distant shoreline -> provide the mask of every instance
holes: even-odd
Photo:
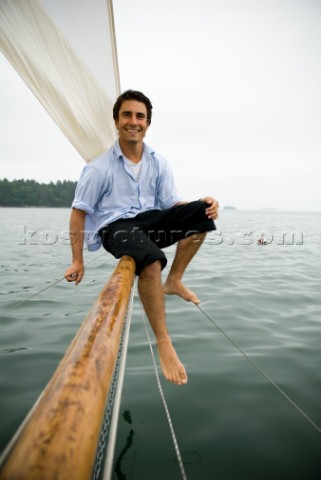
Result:
[[[0,203],[0,208],[15,208],[19,209],[23,208],[27,209],[28,208],[40,208],[38,209],[45,208],[67,208],[65,209],[71,208],[71,204],[68,206],[61,206],[49,205],[1,205]]]
[[[68,180],[53,182],[48,183],[50,184],[40,183],[34,180],[22,180],[24,179],[10,181],[5,178],[0,181],[0,207],[39,208],[37,207],[48,208],[66,208],[70,207],[74,198],[77,182]]]

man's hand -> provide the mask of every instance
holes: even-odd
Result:
[[[80,283],[84,275],[84,267],[83,262],[74,261],[72,264],[66,271],[64,276],[68,283],[69,282],[75,282],[76,287],[79,283]]]
[[[207,197],[200,199],[202,201],[208,204],[209,206],[206,208],[205,213],[209,219],[213,219],[214,220],[218,218],[218,213],[219,205],[218,201],[211,197],[207,196]]]
[[[71,212],[70,221],[70,232],[71,240],[72,257],[73,261],[71,266],[66,270],[64,277],[69,282],[75,282],[76,287],[80,282],[84,275],[83,250],[84,234],[85,226],[86,212],[84,211],[73,208]]]

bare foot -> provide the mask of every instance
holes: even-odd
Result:
[[[167,279],[164,284],[163,288],[165,294],[175,294],[183,298],[184,300],[193,302],[194,303],[199,305],[200,301],[196,295],[191,290],[184,286],[184,284],[179,280],[174,281],[167,278]]]
[[[185,369],[183,365],[180,361],[174,348],[169,337],[164,339],[157,341],[158,350],[161,367],[164,375],[167,380],[178,385],[186,384],[188,379]]]

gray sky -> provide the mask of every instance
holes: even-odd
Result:
[[[145,141],[168,158],[174,170],[178,188],[184,198],[192,200],[208,194],[216,197],[222,205],[234,205],[243,210],[269,207],[294,210],[321,210],[321,60],[320,56],[321,34],[321,0],[161,0],[114,0],[114,7],[122,91],[129,88],[142,90],[152,101],[154,108],[152,124]],[[77,180],[84,163],[6,60],[1,56],[0,63],[2,85],[1,108],[1,163],[0,178],[32,178],[44,182],[68,179]]]

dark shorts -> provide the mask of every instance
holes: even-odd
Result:
[[[166,267],[167,259],[162,249],[194,234],[208,232],[216,229],[213,220],[209,220],[205,214],[207,203],[200,201],[194,201],[187,204],[177,205],[166,210],[151,210],[138,214],[135,218],[120,219],[99,230],[99,235],[101,236],[104,248],[116,258],[120,258],[124,255],[132,256],[136,263],[136,273],[138,276],[144,267],[158,260],[161,262],[162,268]]]

